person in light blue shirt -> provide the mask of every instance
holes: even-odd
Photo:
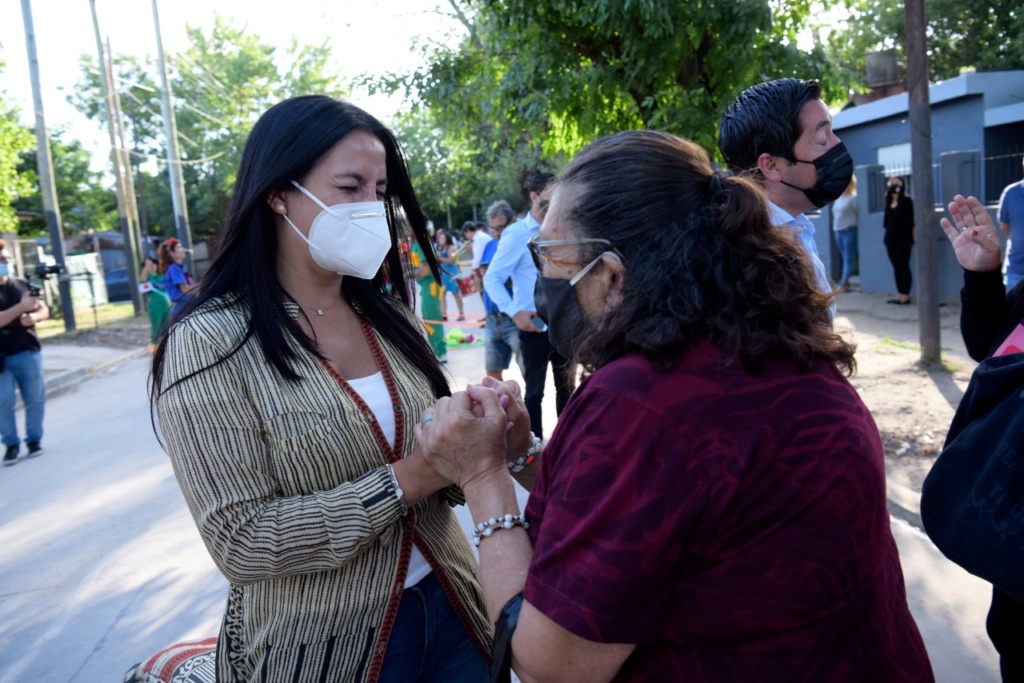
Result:
[[[499,310],[484,289],[482,295],[486,315],[484,338],[486,375],[500,381],[504,380],[503,373],[509,367],[513,356],[522,371],[519,330],[509,316]],[[486,242],[481,251],[478,269],[481,281],[495,254],[501,236],[505,229],[515,222],[515,214],[506,200],[498,200],[487,211],[488,222],[494,237]],[[505,288],[510,297],[513,293],[510,281],[506,281]]]
[[[809,258],[820,292],[831,295],[833,289],[819,255],[814,238],[815,228],[803,212],[831,204],[846,190],[853,173],[853,163],[845,146],[833,131],[831,114],[821,98],[821,86],[815,81],[787,78],[759,84],[747,89],[728,105],[719,120],[718,146],[732,172],[750,174],[758,178],[770,202],[773,224],[789,228]]]
[[[1024,181],[1019,181],[1008,186],[1004,189],[1000,199],[998,217],[1002,231],[1010,240],[1007,252],[1006,263],[1005,286],[1007,293],[1024,275]]]
[[[560,414],[574,388],[573,374],[568,360],[555,351],[549,341],[545,323],[543,329],[534,322],[538,317],[534,297],[538,274],[527,244],[538,232],[545,215],[552,190],[553,175],[545,173],[536,173],[529,180],[525,189],[529,199],[530,206],[526,216],[507,228],[502,235],[493,258],[483,280],[486,293],[498,311],[511,318],[520,331],[520,348],[524,369],[524,402],[530,417],[532,433],[543,439],[542,405],[548,363],[552,363],[556,392],[556,414]],[[505,283],[511,280],[512,292],[506,291]]]

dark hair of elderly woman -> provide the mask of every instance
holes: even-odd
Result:
[[[410,428],[439,396],[449,395],[447,381],[413,312],[399,248],[399,226],[406,222],[436,278],[440,273],[403,158],[392,134],[373,117],[353,105],[321,95],[288,99],[267,111],[255,125],[245,145],[218,253],[196,298],[164,336],[154,358],[151,392],[161,430],[185,499],[212,558],[229,581],[228,605],[216,651],[218,680],[414,680],[470,683],[486,673],[491,641],[470,547],[450,507],[461,501],[456,491],[425,461]],[[422,627],[422,609],[431,621]]]
[[[429,421],[415,428],[428,459],[442,475],[462,486],[474,520],[486,606],[496,625],[494,676],[510,661],[522,681],[933,680],[926,651],[910,612],[886,506],[883,445],[869,412],[842,373],[853,367],[853,349],[830,329],[827,297],[817,293],[812,267],[790,235],[771,226],[765,196],[752,182],[714,172],[704,150],[691,142],[656,131],[634,131],[600,138],[575,157],[558,179],[548,213],[531,247],[540,264],[552,344],[591,370],[571,398],[542,454],[525,514],[521,516],[511,476],[537,454],[523,452],[524,411],[515,388],[492,381],[437,401]]]
[[[619,303],[597,324],[581,330],[576,358],[592,369],[628,353],[638,351],[664,367],[672,365],[694,344],[705,338],[754,372],[769,359],[793,359],[804,369],[815,359],[830,361],[849,373],[854,369],[853,348],[831,330],[828,297],[816,290],[810,265],[780,232],[771,228],[762,193],[747,179],[714,175],[702,149],[681,139],[655,134],[630,133],[597,141],[566,168],[558,181],[564,195],[571,192],[576,199],[561,215],[583,237],[598,237],[611,243],[628,268]],[[662,172],[667,177],[652,188],[615,174],[615,167],[644,159],[644,173],[629,172],[647,178]],[[601,244],[583,244],[579,260],[586,264],[606,249]],[[692,156],[694,162],[678,169],[680,155]],[[630,201],[630,193],[644,188],[642,196]]]

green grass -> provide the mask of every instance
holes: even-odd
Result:
[[[134,310],[131,302],[109,304],[97,307],[95,319],[92,308],[75,311],[76,331],[69,333],[65,331],[65,321],[61,318],[52,318],[41,322],[36,325],[37,334],[40,339],[68,337],[74,337],[78,331],[94,329],[97,325],[101,327],[116,326],[131,320],[134,316]]]
[[[910,350],[919,351],[921,350],[920,344],[905,342],[886,337],[882,337],[879,341],[879,344],[891,346]]]

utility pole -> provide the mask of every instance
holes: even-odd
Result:
[[[42,195],[43,205],[54,257],[57,264],[66,265],[61,221],[53,174],[51,150],[45,120],[41,92],[39,71],[30,0],[21,0],[26,37],[26,42],[33,94],[37,148],[37,168]],[[75,318],[69,278],[60,276],[58,283],[62,311],[66,332],[76,331]]]
[[[125,182],[125,198],[126,208],[129,218],[129,231],[123,234],[124,247],[129,288],[135,315],[141,315],[143,311],[142,298],[138,288],[140,270],[138,254],[138,244],[136,236],[139,219],[134,182],[124,128],[123,116],[121,110],[119,88],[115,83],[116,79],[110,42],[108,37],[105,50],[107,69],[110,77],[109,82],[112,87],[111,101],[118,141],[117,153]]]
[[[139,244],[142,251],[140,255],[145,258],[149,240],[147,210],[144,183],[138,158],[134,155],[133,160],[137,192],[137,203],[140,221],[139,226],[140,231],[139,238]],[[131,102],[131,112],[133,140],[133,151],[139,153],[138,123],[136,113],[136,102],[133,98]]]
[[[171,196],[175,219],[177,237],[186,250],[185,262],[186,270],[195,274],[192,259],[192,244],[178,147],[175,115],[172,103],[172,94],[165,61],[158,13],[157,0],[152,0],[152,7],[157,44],[158,60],[162,86],[161,108],[165,126],[167,162],[171,185]]]
[[[118,147],[112,102],[112,94],[114,87],[112,79],[112,74],[107,61],[99,26],[96,8],[96,0],[90,0],[91,11],[104,94],[104,107],[106,116],[110,148],[111,159],[115,178],[115,189],[119,218],[119,226],[121,234],[126,237],[125,242],[126,246],[131,243],[127,238],[132,229],[130,216],[127,208],[126,187]],[[139,314],[141,307],[137,286],[129,288],[135,290],[131,293],[135,315]]]
[[[934,193],[932,163],[932,133],[929,94],[929,68],[926,47],[926,29],[924,0],[906,0],[904,7],[906,49],[907,53],[909,102],[908,119],[911,131],[912,173],[913,194],[915,201],[916,257],[918,288],[919,331],[921,346],[921,361],[927,365],[941,362],[938,261],[938,232],[934,208]]]

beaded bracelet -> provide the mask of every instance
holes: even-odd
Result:
[[[505,514],[504,516],[498,517],[493,517],[475,526],[473,530],[473,540],[474,546],[479,546],[482,538],[490,536],[496,531],[504,529],[510,529],[516,526],[520,526],[524,529],[529,529],[529,524],[525,519],[524,515],[519,515]]]
[[[526,455],[520,457],[514,460],[507,462],[508,469],[513,473],[518,473],[524,470],[528,466],[534,462],[541,451],[543,447],[543,443],[542,439],[531,432],[531,445]]]

